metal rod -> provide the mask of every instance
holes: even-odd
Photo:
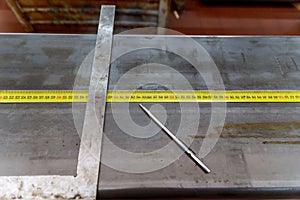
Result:
[[[185,144],[179,139],[164,125],[145,107],[141,104],[139,104],[139,105],[144,112],[163,130],[164,130],[169,137],[173,140],[174,140],[177,145],[196,163],[205,173],[210,173],[210,169],[199,159],[191,149],[190,150],[186,144]]]

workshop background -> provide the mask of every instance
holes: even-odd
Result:
[[[168,5],[168,12],[164,15],[159,14],[160,1],[156,0],[152,0],[136,1],[132,0],[106,1],[97,1],[93,0],[85,1],[79,0],[73,1],[39,0],[41,1],[27,0],[0,0],[0,32],[29,32],[52,33],[96,33],[98,14],[98,7],[102,4],[117,4],[117,19],[119,19],[117,26],[123,27],[115,30],[120,31],[136,27],[151,26],[157,26],[159,19],[166,22],[159,25],[164,25],[168,28],[179,31],[185,34],[210,35],[300,35],[300,7],[298,1],[290,0],[208,0],[203,1],[195,0],[186,0],[166,1]]]

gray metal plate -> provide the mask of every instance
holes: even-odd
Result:
[[[299,152],[300,109],[299,104],[250,104],[228,104],[226,122],[217,144],[204,160],[212,170],[211,174],[205,174],[184,155],[167,167],[151,173],[134,174],[117,171],[102,163],[98,191],[108,197],[145,195],[150,193],[140,191],[168,195],[174,194],[172,189],[178,189],[182,193],[196,195],[207,189],[215,189],[212,191],[229,191],[242,192],[234,189],[248,189],[252,192],[272,189],[284,193],[288,190],[291,194],[297,192],[300,180],[299,169],[300,165]],[[71,104],[23,104],[21,105],[1,105],[1,124],[0,128],[1,138],[0,154],[2,158],[0,171],[1,175],[69,175],[75,172],[78,153],[77,143],[79,139],[73,121]],[[0,35],[0,82],[1,89],[71,89],[80,64],[92,49],[96,38],[92,35]],[[299,67],[300,63],[300,39],[296,37],[194,37],[207,50],[217,65],[224,82],[226,89],[300,89]],[[119,78],[130,69],[141,64],[155,62],[171,66],[182,74],[195,89],[206,89],[203,79],[188,62],[170,53],[152,49],[133,52],[112,63],[109,88],[113,88]],[[108,103],[105,121],[105,134],[114,144],[127,151],[147,153],[172,142],[161,131],[149,139],[138,139],[124,133],[116,124],[112,116],[111,105]],[[197,136],[191,136],[188,132],[180,138],[185,141],[193,140],[192,147],[195,151],[199,150],[209,123],[211,112],[211,104],[199,104],[201,112]],[[193,113],[193,106],[182,114],[178,104],[161,104],[168,111],[167,126],[176,133],[181,115]],[[139,78],[154,76],[165,80],[164,84],[172,89],[186,89],[183,87],[174,88],[174,82],[178,79],[177,74],[163,73],[152,68],[135,72]],[[128,45],[139,42],[158,42],[164,38],[134,36],[115,36],[114,41],[120,41],[119,45]],[[111,161],[125,167],[139,161],[111,155],[113,150],[104,141],[102,155],[110,157]],[[130,104],[132,120],[141,125],[147,125],[150,121],[136,104]],[[81,104],[76,107],[77,117],[77,128],[81,130],[85,105]],[[133,81],[123,85],[121,89],[134,89],[140,87]],[[82,89],[87,89],[88,71],[79,85]],[[153,165],[160,160],[168,159],[169,154],[153,159]],[[153,104],[145,104],[148,108]],[[139,167],[144,167],[141,161]],[[173,146],[175,153],[177,147]]]

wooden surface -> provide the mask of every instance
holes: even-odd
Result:
[[[0,32],[24,32],[23,28],[22,27],[15,16],[6,4],[4,0],[1,0],[0,3]]]
[[[300,11],[294,5],[290,4],[272,5],[274,4],[260,5],[242,5],[236,6],[230,5],[226,6],[222,5],[203,5],[197,0],[186,0],[186,9],[180,16],[178,21],[171,12],[167,21],[167,27],[181,32],[185,34],[194,34],[233,35],[300,35]],[[5,0],[0,2],[0,32],[24,32],[22,28],[13,14],[5,4]],[[68,25],[59,29],[55,29],[51,32],[83,33],[89,32],[92,30],[87,27],[78,28],[77,26]],[[45,27],[40,29],[40,32],[49,32],[50,28]]]
[[[177,30],[185,34],[204,35],[208,34],[217,35],[293,35],[300,35],[300,12],[293,4],[273,4],[271,3],[263,5],[259,4],[245,5],[202,5],[199,0],[188,0],[186,4],[186,9],[182,14],[179,20],[176,19],[173,14],[169,16],[168,23],[168,27],[172,29]]]
[[[158,24],[165,20],[167,16],[160,13],[168,13],[159,9],[163,5],[168,8],[170,4],[165,0],[145,0],[141,1],[137,0],[104,1],[92,0],[88,1],[82,0],[73,1],[69,0],[60,1],[56,0],[49,1],[45,0],[34,1],[36,0],[6,0],[6,2],[17,17],[19,21],[27,32],[36,32],[40,33],[44,32],[51,33],[96,33],[98,23],[99,9],[102,5],[116,5],[117,9],[115,20],[115,34],[129,29],[141,27],[158,26]]]

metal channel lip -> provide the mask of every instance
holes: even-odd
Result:
[[[275,36],[257,35],[187,35],[183,34],[175,35],[158,35],[160,34],[156,35],[149,34],[151,35],[126,34],[117,34],[113,36],[116,37],[151,37],[155,38],[155,37],[159,38],[163,37],[170,38],[183,38],[187,37],[192,38],[283,38],[281,37],[288,38],[299,38],[299,36]]]
[[[166,187],[167,188],[158,188],[155,187],[151,188],[132,188],[116,189],[112,194],[112,191],[108,189],[101,191],[102,196],[105,198],[135,198],[137,193],[141,196],[155,198],[173,198],[171,197],[177,198],[181,197],[194,199],[198,197],[202,199],[209,198],[218,199],[222,199],[226,198],[231,199],[230,196],[234,199],[242,199],[247,198],[260,199],[264,199],[267,197],[283,199],[297,199],[300,191],[300,188],[258,188],[254,191],[248,188],[242,188],[238,187],[229,189],[227,188],[212,188],[196,187],[187,189]]]
[[[296,39],[300,37],[298,36],[288,36],[290,35],[284,36],[286,35],[279,36],[253,35],[184,35],[186,34],[178,35],[147,35],[121,34],[117,34],[112,36],[115,38],[116,37],[120,38],[125,37],[151,37],[155,38],[155,37],[159,38],[163,37],[182,38],[186,37],[197,38],[266,38],[270,39],[275,38],[283,38],[281,37]],[[48,33],[0,33],[0,36],[15,36],[13,35],[20,36],[49,36],[53,37],[60,36],[69,36],[92,37],[96,39],[97,34],[78,34],[58,33],[52,33],[54,34]]]
[[[90,112],[93,112],[93,109],[87,109],[84,121],[85,121],[85,128],[92,131],[83,131],[80,145],[77,168],[77,176],[63,175],[50,175],[28,176],[0,176],[0,199],[64,199],[96,199],[100,161],[101,147],[101,138],[102,128],[98,129],[98,131],[90,128],[89,122],[91,121]],[[97,41],[97,46],[95,56],[95,60],[98,62],[93,63],[93,69],[98,69],[98,65],[109,66],[110,62],[110,58],[113,36],[113,26],[114,22],[115,6],[102,6],[101,11]],[[0,36],[11,36],[15,35],[22,36],[48,35],[55,36],[50,34],[0,34]],[[105,55],[103,60],[97,59],[96,56],[101,56],[102,52],[109,54],[109,56]],[[94,107],[93,99],[89,100],[87,106]],[[91,80],[90,88],[95,88],[95,82]],[[107,84],[108,78],[101,82],[103,85]],[[56,34],[56,36],[69,36],[65,34]],[[102,105],[102,112],[105,112],[105,106]],[[106,88],[104,88],[103,93],[104,95],[106,92]],[[101,47],[98,47],[98,43],[102,43]],[[100,127],[104,122],[98,124]]]
[[[35,36],[41,36],[54,37],[54,38],[58,36],[70,36],[87,37],[94,37],[96,39],[97,34],[67,34],[53,33],[55,34],[47,33],[0,33],[0,36],[32,36],[30,37]]]

